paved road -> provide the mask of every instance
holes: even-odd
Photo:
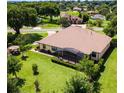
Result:
[[[48,29],[44,28],[46,29],[42,28],[38,29],[28,28],[27,29],[23,28],[19,30],[22,32],[42,32],[55,31],[59,31],[63,29],[61,28],[49,28]],[[13,32],[15,30],[8,28],[7,31],[9,32]]]

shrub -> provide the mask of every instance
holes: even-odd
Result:
[[[63,17],[63,18],[60,19],[60,23],[62,24],[62,27],[67,27],[71,25],[68,19]]]
[[[111,47],[117,47],[117,38],[113,38],[111,42]]]
[[[78,70],[83,72],[88,76],[91,81],[94,80],[98,79],[98,77],[100,73],[100,66],[98,64],[94,64],[94,61],[90,60],[87,58],[83,58],[77,66]]]
[[[89,19],[89,15],[86,13],[84,13],[83,16],[83,21],[84,23],[88,21]]]
[[[26,45],[23,46],[22,44],[20,47],[20,51],[23,52],[27,51],[31,49],[32,49],[32,45],[30,44],[28,44]]]
[[[67,81],[66,84],[65,88],[64,89],[64,93],[95,93],[93,83],[89,82],[89,80],[80,75],[76,75],[74,76],[71,78],[69,78],[71,79]]]
[[[103,59],[100,59],[98,63],[98,64],[100,67],[101,68],[104,64],[104,63]]]
[[[103,30],[105,34],[111,37],[115,36],[117,33],[117,16],[114,16],[110,23],[103,29],[105,30]]]
[[[32,67],[33,73],[34,75],[38,75],[39,74],[38,69],[38,68],[37,64],[33,64]]]
[[[98,27],[101,27],[103,22],[102,20],[98,19],[96,21]]]
[[[36,41],[41,39],[43,37],[41,35],[34,33],[32,34],[21,34],[17,36],[13,43],[17,45],[22,45],[31,44]]]
[[[52,62],[66,66],[71,68],[76,69],[78,67],[74,64],[71,64],[67,62],[65,62],[61,59],[54,57],[50,60],[52,60]]]
[[[92,27],[93,26],[97,26],[97,22],[94,20],[89,20],[88,23],[88,25]]]
[[[17,36],[18,35],[13,34],[12,32],[8,32],[7,35],[7,46],[11,46],[13,42]]]
[[[14,78],[17,79],[17,84],[15,85],[22,87],[24,84],[25,86],[25,81],[27,80],[20,78]]]
[[[80,11],[78,17],[82,18],[82,15]]]
[[[20,93],[19,85],[18,87],[17,85],[17,80],[16,80],[12,78],[7,78],[7,93]]]
[[[39,84],[38,80],[35,80],[34,84],[35,84],[36,93],[39,92],[40,92]]]

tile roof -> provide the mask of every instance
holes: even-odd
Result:
[[[73,48],[78,50],[86,54],[91,54],[92,52],[92,51],[101,53],[106,46],[110,43],[111,39],[109,36],[98,33],[95,32],[88,29],[84,29],[80,27],[76,26],[71,26],[69,27],[68,27],[57,33],[51,36],[45,38],[39,41],[38,43],[46,44],[49,45],[61,48]]]

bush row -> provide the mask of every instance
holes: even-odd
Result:
[[[63,65],[71,68],[76,69],[78,67],[74,64],[68,63],[69,62],[63,61],[63,60],[56,57],[52,57],[51,61],[55,63]]]

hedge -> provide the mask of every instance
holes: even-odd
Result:
[[[117,47],[117,38],[113,38],[111,42],[111,46],[113,47]]]
[[[63,65],[69,67],[73,69],[77,69],[77,65],[75,64],[68,63],[67,61],[63,61],[63,60],[56,57],[52,57],[51,61],[55,63]]]

